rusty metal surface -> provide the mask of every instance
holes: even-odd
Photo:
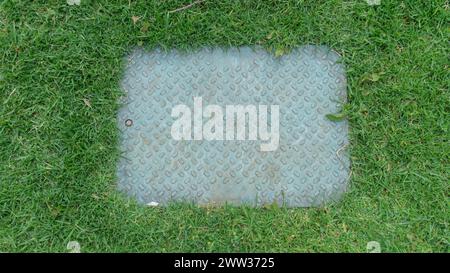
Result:
[[[118,165],[118,188],[142,203],[156,202],[164,204],[171,201],[186,201],[201,204],[219,204],[224,203],[260,205],[276,202],[292,207],[316,206],[340,197],[347,187],[350,165],[345,147],[348,142],[348,125],[346,121],[338,122],[329,121],[324,115],[338,112],[346,97],[346,79],[343,65],[338,63],[339,56],[324,46],[304,46],[278,58],[260,49],[254,50],[246,47],[229,49],[205,49],[189,53],[135,50],[127,58],[128,63],[122,85],[125,95],[122,101],[123,105],[118,114],[118,125],[122,133],[120,144],[122,156]],[[193,96],[202,96],[206,103],[217,104],[276,104],[280,106],[280,140],[278,150],[271,152],[260,152],[258,141],[174,141],[171,136],[171,126],[174,120],[171,116],[171,109],[178,104],[192,105]]]

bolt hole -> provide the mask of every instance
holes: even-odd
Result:
[[[125,122],[125,126],[129,127],[133,125],[133,121],[131,119],[127,119]]]

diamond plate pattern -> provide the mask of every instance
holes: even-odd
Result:
[[[326,119],[325,114],[338,112],[346,97],[346,79],[343,65],[338,63],[339,56],[324,46],[304,46],[293,51],[287,55],[277,58],[263,50],[247,48],[219,49],[204,49],[189,53],[135,50],[127,58],[128,63],[122,85],[125,94],[122,99],[123,106],[118,114],[118,125],[122,133],[120,145],[123,155],[118,165],[118,188],[143,203],[156,202],[164,204],[170,201],[192,201],[199,204],[244,203],[259,205],[275,202],[292,207],[316,206],[339,197],[346,189],[350,166],[348,155],[342,149],[348,142],[348,125],[346,121],[332,122]],[[260,141],[176,141],[171,138],[170,129],[174,120],[171,116],[171,109],[178,104],[186,104],[192,109],[194,96],[203,97],[203,104],[217,104],[223,106],[230,104],[280,104],[280,141],[278,149],[272,152],[259,152]]]

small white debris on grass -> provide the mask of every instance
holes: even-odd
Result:
[[[81,253],[81,249],[80,244],[76,241],[69,241],[66,248],[67,248],[68,251],[69,249],[69,253]]]
[[[92,108],[91,105],[90,100],[89,100],[85,98],[82,99],[84,103],[87,107]]]
[[[154,207],[159,205],[159,203],[157,202],[152,202],[154,201],[147,203],[147,206]]]
[[[374,6],[379,5],[381,4],[381,0],[366,0],[367,4],[370,6]]]
[[[381,246],[379,242],[377,241],[371,241],[367,243],[366,248],[367,252],[370,253],[381,253]]]
[[[81,0],[67,0],[67,4],[72,6],[73,5],[80,5]]]
[[[136,16],[132,16],[131,18],[133,22],[133,24],[135,24],[139,21],[141,17]]]

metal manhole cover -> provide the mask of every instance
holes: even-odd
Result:
[[[315,206],[339,197],[346,189],[349,172],[349,158],[344,149],[348,142],[348,126],[346,121],[332,122],[324,115],[338,112],[346,98],[346,83],[344,67],[338,62],[339,56],[324,46],[303,46],[278,59],[261,49],[252,49],[247,47],[228,49],[206,49],[189,53],[136,50],[130,54],[122,85],[125,92],[122,107],[118,114],[118,125],[122,133],[120,142],[122,154],[118,167],[118,188],[143,203],[156,202],[164,204],[171,201],[187,201],[202,204],[220,204],[226,202],[237,204],[261,205],[275,202],[293,207]]]

